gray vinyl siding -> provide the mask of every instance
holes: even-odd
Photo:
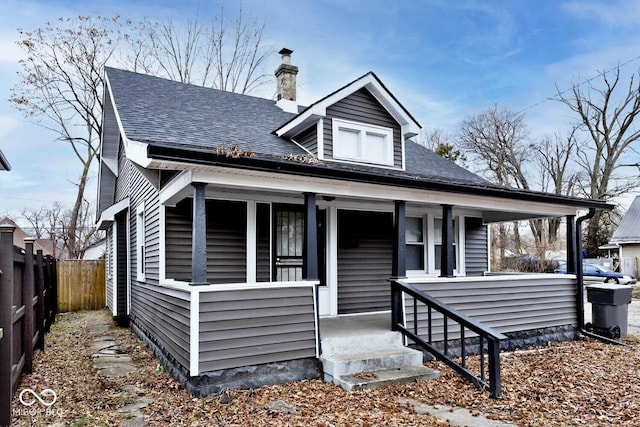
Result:
[[[105,91],[104,109],[102,131],[103,129],[101,155],[103,158],[114,159],[118,158],[119,141],[120,139],[119,129],[110,97],[108,91]],[[105,164],[100,163],[100,187],[97,210],[98,217],[106,209],[114,203],[114,194],[113,190],[116,177]]]
[[[339,211],[338,218],[338,313],[342,314],[390,310],[390,290],[389,279],[391,275],[393,245],[392,241],[393,231],[392,213],[377,213],[354,211]]]
[[[102,212],[109,207],[114,203],[115,191],[115,185],[116,177],[113,173],[104,163],[100,163],[100,187],[98,205],[98,218]]]
[[[467,276],[483,276],[485,271],[488,271],[488,248],[487,241],[488,237],[487,228],[483,223],[481,218],[467,217],[465,221],[465,272]]]
[[[143,328],[165,351],[172,356],[185,368],[190,369],[190,294],[184,291],[176,290],[158,286],[139,283],[132,287],[132,316],[137,324]]]
[[[176,207],[165,207],[165,243],[166,247],[165,256],[165,272],[167,279],[190,282],[191,278],[192,246],[192,199],[187,199],[177,204]]]
[[[204,372],[312,357],[316,356],[316,338],[313,287],[288,287],[284,286],[245,290],[204,292],[200,294],[200,337],[199,371]]]
[[[317,156],[318,152],[318,147],[317,130],[317,126],[313,125],[294,138],[295,141],[314,155]]]
[[[412,285],[469,316],[475,320],[505,333],[566,325],[576,325],[577,315],[575,297],[575,279],[558,275],[550,275],[546,278],[527,278],[524,274],[508,278],[495,276],[474,280],[464,280],[434,281]],[[428,337],[426,307],[418,302],[418,314],[419,334],[424,338]],[[433,312],[433,341],[442,340],[443,318]],[[405,303],[406,317],[409,329],[413,331],[413,298],[406,297]],[[450,321],[449,326],[449,337],[454,338],[459,337],[459,327]]]
[[[394,167],[402,168],[402,154],[401,129],[399,125],[395,120],[367,90],[363,88],[331,106],[327,108],[327,118],[323,121],[324,143],[324,157],[327,159],[333,159],[332,132],[332,118],[336,118],[374,125],[392,128],[393,132],[394,162]]]
[[[207,228],[207,278],[209,283],[213,284],[246,282],[246,203],[225,201],[206,200]],[[188,199],[178,204],[175,208],[167,207],[165,217],[166,258],[165,262],[167,278],[183,281],[191,281],[192,241],[192,200]]]

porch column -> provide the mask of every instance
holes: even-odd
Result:
[[[192,272],[191,285],[204,285],[208,284],[207,279],[206,229],[206,206],[205,201],[206,183],[192,183],[193,189],[193,209],[192,232]]]
[[[567,244],[566,253],[566,269],[568,274],[575,274],[577,270],[576,249],[576,236],[575,215],[566,215],[566,240]]]
[[[392,271],[392,278],[398,279],[406,277],[406,240],[405,229],[406,225],[405,206],[405,201],[395,201],[394,218],[394,231],[393,248]]]
[[[452,206],[444,204],[442,206],[442,238],[441,261],[440,269],[441,273],[440,277],[453,277],[454,263],[454,249],[453,245],[454,239],[454,223],[452,211]]]
[[[317,220],[316,197],[315,193],[304,193],[304,231],[303,258],[302,275],[304,280],[319,280],[318,267],[317,240]]]

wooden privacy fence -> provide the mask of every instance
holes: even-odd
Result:
[[[69,312],[83,310],[95,310],[104,308],[106,304],[105,299],[105,260],[64,260],[57,263],[58,279],[58,308],[60,312]]]
[[[44,257],[40,249],[33,256],[33,239],[25,239],[25,251],[13,245],[13,234],[15,227],[8,225],[0,225],[0,329],[2,333],[0,340],[0,426],[9,425],[11,421],[11,401],[22,373],[31,373],[34,349],[44,350],[44,334],[49,331],[50,326],[55,320],[57,310],[56,261],[50,256]]]

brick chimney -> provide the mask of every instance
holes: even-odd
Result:
[[[277,79],[277,105],[285,111],[293,113],[297,113],[296,90],[296,76],[298,72],[298,67],[291,64],[291,56],[292,50],[284,48],[278,53],[282,55],[282,62],[279,67],[275,70],[275,75]]]

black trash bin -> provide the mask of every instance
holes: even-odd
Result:
[[[612,284],[587,285],[587,299],[592,305],[592,323],[586,323],[585,328],[589,331],[612,338],[618,338],[627,336],[628,312],[628,306],[631,302],[632,296],[632,286]]]

